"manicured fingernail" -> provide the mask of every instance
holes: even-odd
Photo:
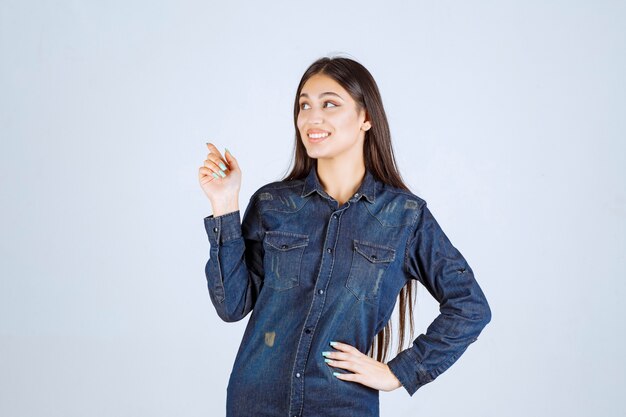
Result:
[[[321,355],[325,356],[329,356],[331,352],[326,351],[321,353],[323,354]]]
[[[229,148],[225,148],[225,151],[230,154],[232,155],[232,153],[227,149]]]
[[[222,170],[226,170],[227,169],[224,163],[220,162],[219,165]]]
[[[333,361],[331,360],[326,358],[324,359],[326,363],[329,363]]]
[[[338,372],[333,372],[333,375],[337,377],[339,374]]]
[[[219,178],[219,177],[214,171],[212,174],[215,178]]]
[[[332,346],[336,346],[337,344],[337,342],[333,341],[331,341],[330,344]]]
[[[221,170],[219,172],[220,176],[225,177],[226,176],[224,172]]]

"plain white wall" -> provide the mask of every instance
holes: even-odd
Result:
[[[376,78],[386,107],[401,172],[413,191],[426,200],[449,237],[467,258],[492,307],[493,320],[453,367],[411,397],[401,388],[381,395],[381,416],[624,416],[625,256],[626,6],[619,1],[486,1],[346,2],[56,1],[0,0],[0,252],[0,416],[189,416],[224,415],[227,379],[249,315],[239,323],[222,323],[209,300],[204,273],[209,247],[202,222],[212,207],[198,185],[197,170],[206,156],[206,140],[230,149],[244,169],[240,207],[243,211],[253,190],[280,177],[289,167],[294,137],[292,110],[296,86],[305,68],[319,56],[341,53],[361,61]],[[425,330],[437,313],[437,302],[420,286],[416,335]]]

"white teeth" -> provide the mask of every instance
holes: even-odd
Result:
[[[320,138],[325,137],[329,135],[329,133],[322,133],[324,134],[318,133],[313,133],[308,135],[311,138]]]

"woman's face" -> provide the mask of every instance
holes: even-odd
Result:
[[[338,83],[326,75],[316,74],[307,80],[302,89],[299,99],[299,112],[297,120],[297,124],[301,138],[309,156],[316,159],[323,158],[333,159],[338,157],[361,158],[365,131],[371,127],[369,123],[364,124],[366,114],[364,109],[357,113],[357,105],[346,90]],[[329,135],[324,138],[310,137],[315,133],[326,133]]]

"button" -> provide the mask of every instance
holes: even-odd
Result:
[[[332,248],[327,248],[327,252],[330,253],[332,253]]]
[[[337,217],[336,213],[335,215],[334,213],[332,217],[336,219]]]
[[[323,294],[324,292],[323,288],[322,290],[321,288],[318,292],[319,294]]]
[[[311,331],[308,327],[306,330],[305,328],[305,333],[308,334],[312,333],[311,332]]]
[[[213,230],[216,234],[218,232],[218,228],[216,227],[214,227]]]
[[[300,378],[301,374],[300,373],[296,373],[296,377],[299,378]]]

